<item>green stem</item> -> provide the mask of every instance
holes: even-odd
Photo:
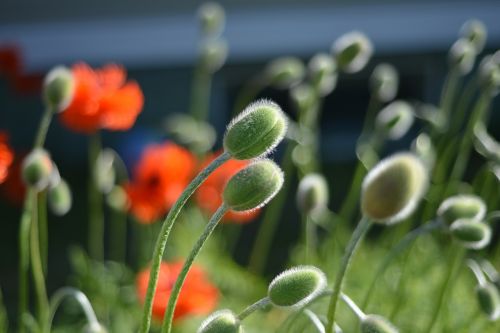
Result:
[[[156,290],[161,262],[168,238],[173,225],[180,211],[190,197],[194,192],[202,183],[214,170],[225,162],[230,159],[230,154],[226,152],[220,155],[195,177],[177,200],[169,212],[162,225],[154,250],[152,259],[150,277],[146,294],[143,315],[142,317],[140,333],[147,333],[149,329],[151,321],[151,314],[153,302],[153,298]]]
[[[224,202],[213,215],[204,230],[201,236],[199,237],[185,261],[181,271],[178,276],[170,294],[168,305],[165,313],[161,331],[163,333],[170,333],[176,304],[184,282],[191,267],[195,259],[206,241],[215,229],[217,225],[229,208]]]
[[[195,69],[192,84],[190,111],[190,114],[196,119],[202,121],[206,121],[209,114],[210,96],[212,76],[210,72],[199,62]]]
[[[451,69],[447,77],[443,90],[440,103],[440,111],[442,114],[442,118],[448,122],[453,104],[454,98],[456,94],[460,76],[459,70],[455,69]]]
[[[238,320],[242,321],[243,320],[251,314],[256,311],[264,308],[268,305],[270,304],[270,300],[267,296],[254,303],[246,308],[237,316]]]
[[[468,81],[468,82],[460,95],[460,97],[456,105],[456,111],[453,116],[450,120],[451,125],[450,126],[449,135],[453,135],[457,133],[460,129],[466,116],[466,112],[469,105],[474,94],[476,86],[478,81],[477,77],[475,77]]]
[[[88,153],[89,163],[90,179],[88,185],[89,222],[88,239],[89,254],[92,259],[102,261],[104,258],[104,230],[103,201],[103,197],[96,184],[96,161],[101,151],[101,142],[99,133],[95,133],[89,137],[89,155]]]
[[[126,212],[112,208],[110,214],[111,229],[110,246],[110,257],[117,262],[126,263],[126,254],[127,232],[127,223],[128,221]]]
[[[332,333],[334,325],[336,309],[338,301],[339,296],[342,289],[343,280],[349,265],[354,253],[363,237],[369,229],[371,225],[370,221],[367,217],[363,217],[358,224],[351,237],[348,244],[347,244],[345,252],[341,261],[340,267],[337,273],[333,289],[333,292],[330,299],[327,318],[328,319],[326,329],[326,333]]]
[[[304,235],[305,241],[304,243],[305,247],[305,263],[311,263],[316,257],[317,236],[316,231],[316,227],[315,223],[309,214],[305,214],[303,218],[304,229],[305,237]]]
[[[42,261],[42,265],[44,274],[46,277],[48,273],[48,232],[47,209],[47,193],[44,191],[39,194],[38,201],[38,219],[39,231],[40,253]]]
[[[54,111],[50,108],[46,108],[39,125],[38,131],[34,142],[34,148],[42,148],[44,145],[48,130],[49,129],[52,118]]]
[[[358,160],[356,169],[355,170],[351,186],[347,196],[344,201],[339,211],[339,216],[345,221],[350,221],[355,210],[359,199],[359,195],[361,190],[361,184],[367,172],[366,168],[360,160]]]
[[[365,143],[365,140],[369,139],[369,138],[374,131],[374,126],[377,113],[381,106],[381,102],[376,96],[376,94],[372,94],[368,105],[367,112],[365,117],[363,126],[358,142],[361,144]]]

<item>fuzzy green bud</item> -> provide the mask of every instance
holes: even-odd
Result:
[[[328,185],[326,179],[320,174],[313,173],[305,176],[300,182],[298,187],[296,201],[300,211],[306,214],[314,213],[322,210],[328,205],[329,193]]]
[[[332,52],[334,55],[339,68],[345,72],[350,73],[354,73],[363,69],[370,59],[373,53],[373,46],[370,40],[362,33],[357,31],[353,31],[345,34],[335,41],[332,47]]]
[[[70,70],[62,66],[58,66],[51,70],[45,77],[43,85],[43,95],[44,101],[48,107],[52,108],[56,112],[61,112],[68,106],[72,99],[74,90],[74,83],[73,76]]]
[[[232,311],[228,310],[221,310],[215,312],[202,322],[196,333],[242,333],[243,331],[240,322],[236,316]]]
[[[67,183],[64,179],[61,179],[59,183],[54,187],[50,188],[48,192],[48,200],[49,206],[54,214],[60,216],[65,215],[70,209],[72,205],[72,194],[70,189]]]
[[[487,31],[486,27],[483,22],[473,19],[464,23],[461,29],[460,34],[461,38],[465,38],[471,42],[475,49],[476,53],[480,53],[484,48],[486,42],[487,36]]]
[[[476,292],[481,310],[488,316],[491,321],[495,321],[500,319],[500,292],[494,284],[487,282],[483,284],[476,287]]]
[[[95,165],[94,180],[96,184],[98,189],[103,193],[109,193],[113,187],[115,183],[116,179],[116,173],[114,165],[115,163],[115,154],[113,150],[109,149],[103,149],[99,154],[96,160]]]
[[[466,219],[478,222],[484,219],[486,212],[486,206],[484,202],[480,197],[473,195],[456,195],[448,198],[442,202],[437,211],[437,215],[442,221],[448,225],[450,225],[458,219]]]
[[[338,75],[337,70],[337,66],[335,61],[331,55],[323,53],[318,53],[312,57],[308,65],[309,75],[310,80],[312,85],[320,96],[325,96],[332,92],[336,85]]]
[[[23,179],[26,185],[34,188],[40,191],[44,190],[49,184],[51,176],[53,172],[53,163],[50,156],[46,150],[40,148],[36,148],[27,155],[24,160],[22,164],[22,173]]]
[[[326,288],[327,282],[325,274],[319,269],[313,266],[297,266],[281,273],[273,279],[268,288],[268,297],[273,305],[283,307],[300,307],[306,304],[319,294]]]
[[[286,134],[287,124],[287,119],[280,107],[276,104],[267,100],[260,100],[251,104],[242,112],[232,120],[228,127],[224,136],[223,143],[225,151],[231,154],[233,158],[241,160],[250,159],[267,155],[271,151],[279,144]]]
[[[363,214],[376,222],[390,224],[398,222],[409,216],[415,209],[427,188],[428,178],[428,172],[419,158],[410,153],[398,153],[379,162],[374,168],[369,171],[362,184],[361,207]]]
[[[224,64],[227,58],[229,49],[226,41],[221,39],[217,39],[215,40],[209,40],[202,44],[200,58],[201,56],[201,62],[204,68],[210,73],[214,73],[220,69]]]
[[[378,114],[375,121],[375,127],[378,132],[383,134],[392,140],[398,140],[407,133],[413,124],[414,120],[413,108],[406,102],[398,100],[391,103],[381,110]]]
[[[269,63],[265,70],[264,74],[266,78],[270,85],[280,89],[287,89],[297,84],[302,81],[306,73],[304,65],[300,59],[293,57],[284,57],[273,60]]]
[[[201,26],[201,30],[204,35],[211,37],[216,37],[220,35],[224,28],[225,22],[225,13],[224,9],[220,4],[213,2],[208,2],[201,5],[198,11],[198,18]]]
[[[495,59],[498,58],[489,54],[488,56],[484,57],[479,66],[479,79],[481,86],[485,89],[489,89],[493,96],[497,94],[500,87],[500,66],[499,59]]]
[[[370,314],[365,316],[361,321],[360,325],[362,333],[397,333],[400,331],[396,327],[385,318],[381,316],[377,315]]]
[[[477,250],[486,247],[490,243],[492,235],[491,229],[489,225],[483,222],[478,222],[474,220],[464,219],[459,219],[454,222],[450,225],[450,230],[452,234],[465,248]]]
[[[263,159],[254,162],[234,175],[227,183],[222,194],[223,200],[232,210],[241,212],[250,211],[263,206],[272,199],[281,188],[283,184],[284,178],[282,170],[272,160]]]
[[[448,56],[449,63],[451,68],[458,70],[462,75],[468,74],[472,69],[475,61],[476,55],[476,50],[473,44],[469,40],[465,39],[459,39],[454,43],[450,49]]]
[[[397,71],[394,66],[389,64],[383,63],[376,66],[370,78],[370,86],[372,94],[376,96],[379,101],[386,102],[390,101],[394,99],[397,93],[399,84],[399,76]]]

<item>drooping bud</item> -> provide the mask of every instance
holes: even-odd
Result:
[[[48,186],[53,169],[53,163],[47,151],[40,148],[36,148],[27,155],[24,160],[22,166],[22,171],[23,179],[26,185],[33,187],[39,191],[43,190]]]
[[[103,193],[109,193],[113,187],[115,183],[116,179],[116,172],[114,167],[115,159],[115,154],[113,150],[109,149],[103,149],[99,154],[96,160],[95,165],[95,170],[94,174],[95,178],[94,180],[98,189]]]
[[[491,229],[489,225],[483,222],[479,222],[474,220],[464,219],[459,219],[454,222],[450,225],[450,230],[452,234],[463,246],[467,248],[476,250],[481,249],[485,247],[490,243],[491,239],[492,233]]]
[[[466,219],[478,222],[484,219],[486,212],[486,206],[484,202],[480,197],[473,195],[456,195],[448,198],[442,202],[437,211],[437,215],[442,221],[448,225],[450,225],[458,219]]]
[[[431,139],[427,133],[421,133],[412,143],[411,150],[424,162],[428,169],[432,169],[434,166],[436,158],[436,151]]]
[[[487,30],[483,22],[473,19],[464,23],[462,27],[460,32],[460,36],[470,41],[474,47],[477,54],[479,54],[484,48],[486,42],[487,36]]]
[[[476,50],[473,44],[468,40],[463,38],[458,40],[454,43],[450,49],[448,56],[449,63],[451,68],[458,70],[462,75],[468,74],[472,69],[475,61],[476,55]]]
[[[284,137],[286,133],[287,125],[287,119],[280,107],[276,104],[267,100],[260,100],[251,104],[242,112],[232,120],[228,127],[224,136],[223,143],[225,151],[231,154],[233,158],[241,160],[250,159],[266,155],[275,148]]]
[[[287,89],[297,84],[302,81],[306,73],[304,65],[300,59],[293,57],[283,57],[274,60],[269,63],[265,70],[265,76],[270,85],[280,89]]]
[[[207,36],[212,37],[216,37],[220,35],[224,28],[225,22],[225,13],[224,8],[220,4],[213,2],[206,2],[199,7],[198,13],[198,17],[200,22],[201,28],[202,33]]]
[[[74,83],[73,76],[70,70],[62,66],[58,66],[51,70],[45,77],[43,85],[43,98],[46,105],[56,112],[60,112],[66,109],[72,99],[74,90]]]
[[[389,64],[383,63],[376,66],[370,78],[370,84],[371,92],[377,97],[379,101],[383,102],[387,102],[393,100],[397,94],[399,83],[399,76],[397,71],[394,66]]]
[[[64,215],[71,209],[72,203],[72,194],[70,189],[67,183],[64,179],[61,179],[59,183],[54,187],[50,188],[48,192],[48,200],[49,206],[54,214],[60,216]]]
[[[374,221],[389,224],[398,222],[409,216],[413,212],[424,193],[427,188],[428,178],[428,173],[425,167],[419,158],[410,153],[398,153],[379,162],[373,169],[369,171],[362,184],[361,207],[363,214]]]
[[[337,66],[335,61],[331,55],[323,53],[318,53],[312,57],[308,64],[309,76],[312,85],[319,94],[321,96],[325,96],[332,92],[336,85],[338,75],[337,70]]]
[[[300,307],[306,304],[319,294],[326,288],[327,282],[325,274],[319,269],[313,266],[297,266],[283,272],[276,276],[270,284],[268,290],[268,297],[273,305],[283,307]]]
[[[326,208],[328,204],[329,194],[328,185],[325,178],[319,174],[313,173],[305,176],[300,182],[298,187],[296,201],[297,201],[297,205],[302,213],[306,214],[310,214],[319,211]]]
[[[476,149],[479,153],[487,158],[492,160],[497,163],[500,163],[500,143],[493,138],[488,132],[483,122],[478,122],[474,127],[474,137],[475,139],[474,144]]]
[[[240,322],[236,316],[232,311],[228,310],[220,310],[215,312],[202,322],[196,333],[242,333],[243,331]]]
[[[396,327],[385,318],[381,316],[377,315],[370,314],[365,316],[361,321],[360,325],[362,333],[397,333],[400,331]]]
[[[476,292],[481,310],[486,314],[487,314],[490,320],[493,321],[500,319],[500,292],[493,283],[486,282],[485,283],[476,287]]]
[[[227,58],[228,54],[228,45],[226,41],[221,39],[211,40],[213,39],[207,41],[202,44],[201,53],[201,61],[205,69],[211,73],[214,73],[220,69],[224,64]]]
[[[332,47],[332,52],[335,56],[339,68],[345,72],[350,73],[354,73],[363,69],[370,59],[373,52],[373,47],[371,41],[362,33],[357,31],[353,31],[345,34],[335,41]]]
[[[375,123],[376,131],[384,134],[389,138],[396,141],[406,134],[413,124],[414,120],[413,108],[406,102],[398,100],[393,102],[388,105],[378,113]]]
[[[496,95],[500,88],[500,64],[497,58],[491,55],[487,55],[489,56],[484,57],[479,66],[479,80],[482,87],[491,91],[492,95]]]
[[[245,211],[249,211],[263,206],[273,198],[281,188],[283,184],[284,178],[282,170],[272,160],[263,159],[254,162],[234,175],[227,183],[222,194],[223,200],[232,210],[241,212]]]

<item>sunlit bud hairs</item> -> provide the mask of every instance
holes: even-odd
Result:
[[[271,200],[281,188],[283,184],[284,178],[282,170],[272,160],[262,159],[254,162],[234,175],[227,183],[222,194],[223,200],[228,207],[234,211],[244,212],[245,211],[250,211],[263,206]]]
[[[61,216],[66,214],[70,209],[72,205],[72,196],[71,191],[67,183],[64,179],[61,179],[59,183],[55,187],[49,188],[48,193],[48,200],[49,206],[52,212],[56,215]]]
[[[202,322],[196,333],[243,333],[243,330],[237,317],[232,311],[228,310],[221,310],[215,312]]]
[[[465,38],[471,42],[474,47],[477,54],[479,54],[483,49],[485,45],[487,37],[487,30],[485,26],[481,21],[473,19],[465,22],[461,29],[460,34],[461,38]]]
[[[484,219],[486,212],[486,206],[482,198],[474,195],[456,195],[448,198],[442,202],[437,211],[438,218],[449,226],[458,219],[469,219],[478,222]]]
[[[489,55],[484,57],[479,66],[479,77],[480,83],[482,87],[491,91],[492,95],[497,95],[500,87],[500,60],[495,56]]]
[[[377,131],[382,134],[393,140],[397,140],[404,136],[409,130],[413,124],[414,118],[413,108],[406,102],[398,100],[391,103],[381,110],[376,117],[375,126]]]
[[[223,31],[225,23],[225,15],[224,8],[220,4],[213,2],[206,2],[200,6],[198,12],[198,16],[201,26],[201,30],[203,34],[209,37],[217,37]]]
[[[397,333],[400,331],[385,318],[381,316],[377,315],[370,314],[365,316],[361,321],[360,325],[362,333]]]
[[[335,61],[331,55],[323,53],[318,53],[312,57],[308,64],[309,76],[312,85],[319,94],[321,96],[325,96],[332,92],[336,85],[338,75],[337,70],[337,66]]]
[[[485,247],[491,242],[492,232],[490,226],[486,223],[468,219],[459,219],[452,223],[450,227],[450,231],[454,238],[458,240],[465,248],[477,250]]]
[[[370,78],[370,86],[372,94],[376,96],[379,101],[386,102],[390,101],[395,98],[398,90],[399,82],[399,76],[397,70],[390,64],[383,63],[376,66]]]
[[[306,304],[317,296],[326,288],[327,282],[325,274],[319,269],[313,266],[297,266],[283,272],[276,276],[270,284],[268,290],[268,297],[273,305],[281,307],[300,307]]]
[[[451,68],[458,70],[462,75],[466,75],[472,70],[474,63],[476,55],[476,50],[473,44],[468,40],[463,38],[458,40],[454,43],[450,49],[448,56],[449,63]]]
[[[390,224],[398,222],[409,216],[415,209],[427,188],[428,178],[428,171],[425,167],[420,159],[411,153],[398,153],[382,160],[375,167],[369,171],[362,184],[361,205],[361,210],[365,216],[376,222]]]
[[[221,39],[214,40],[209,40],[202,44],[201,51],[201,60],[205,69],[211,73],[218,71],[224,64],[227,58],[228,52],[228,45],[226,41]]]
[[[51,70],[45,77],[43,85],[43,97],[46,105],[56,112],[62,111],[68,106],[72,99],[74,88],[74,81],[73,76],[70,70],[62,66],[58,66]]]
[[[354,73],[363,69],[370,59],[373,53],[373,47],[371,41],[362,33],[357,31],[353,31],[343,35],[335,41],[332,47],[332,52],[334,55],[339,68],[345,72],[350,73]]]
[[[305,214],[310,214],[319,211],[326,208],[328,204],[329,194],[328,185],[325,178],[319,174],[313,173],[305,176],[300,182],[298,187],[296,201],[297,201],[297,205],[300,211]]]
[[[53,171],[53,163],[47,151],[40,148],[36,148],[27,155],[24,160],[22,164],[22,176],[25,184],[34,188],[39,191],[44,190],[49,184],[50,178]]]
[[[116,174],[114,166],[115,160],[115,153],[110,149],[103,149],[99,154],[96,160],[95,165],[94,180],[98,189],[104,193],[109,193],[113,187],[115,183],[116,178]]]
[[[300,59],[293,57],[284,57],[273,60],[269,63],[266,68],[264,73],[267,81],[269,82],[269,84],[277,88],[286,89],[291,87],[297,84],[302,81],[306,73],[304,65]]]
[[[260,100],[251,104],[242,112],[230,122],[225,133],[223,141],[223,145],[226,152],[230,153],[233,158],[241,160],[250,159],[266,155],[272,151],[282,140],[286,134],[287,126],[287,118],[279,106],[273,102],[266,100]]]

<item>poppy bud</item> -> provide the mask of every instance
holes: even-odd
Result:
[[[458,70],[462,75],[466,75],[472,70],[474,63],[476,55],[476,50],[473,44],[468,40],[463,38],[456,41],[452,46],[449,52],[448,57],[449,62],[451,67]]]
[[[373,51],[373,47],[371,41],[362,33],[355,31],[353,31],[345,34],[335,41],[332,47],[332,52],[335,56],[339,68],[345,72],[350,73],[354,73],[359,71],[364,68],[372,55]]]
[[[402,220],[407,217],[413,212],[424,193],[427,187],[428,178],[427,171],[420,159],[411,153],[398,153],[379,162],[367,175],[364,180],[362,185],[361,208],[364,215],[377,222],[391,224]]]
[[[70,209],[72,205],[72,196],[70,188],[65,180],[61,179],[59,183],[54,187],[49,189],[48,194],[48,199],[49,205],[52,211],[56,215],[61,216],[66,214]]]
[[[324,209],[328,204],[329,194],[328,185],[325,179],[322,175],[313,173],[305,176],[300,182],[298,188],[296,201],[299,208],[301,212],[305,214],[309,214]]]
[[[297,266],[283,272],[276,276],[270,284],[268,290],[268,297],[273,305],[283,307],[300,307],[306,304],[319,294],[326,288],[327,282],[325,274],[319,269],[313,266]]]
[[[485,223],[467,219],[459,219],[454,222],[450,225],[450,230],[453,236],[465,247],[471,249],[481,249],[487,246],[490,242],[492,234],[491,229],[489,225]]]
[[[313,104],[315,100],[315,96],[314,91],[310,84],[304,84],[300,84],[291,88],[290,93],[291,100],[294,102],[297,107],[299,112],[309,109]]]
[[[482,87],[486,89],[490,89],[493,95],[497,94],[500,87],[500,65],[497,60],[494,56],[489,55],[484,57],[479,66],[479,80]]]
[[[260,100],[251,104],[242,112],[232,120],[228,127],[224,136],[223,143],[225,149],[233,158],[241,160],[250,159],[266,155],[279,144],[286,134],[287,124],[287,119],[279,106],[271,101],[265,100]]]
[[[486,206],[484,202],[480,197],[473,195],[456,195],[448,198],[442,202],[437,211],[438,217],[445,223],[449,225],[459,219],[466,219],[473,220],[477,222],[481,221],[485,217],[486,211]]]
[[[218,71],[224,64],[227,58],[228,54],[228,46],[226,41],[221,39],[220,39],[206,41],[202,46],[201,53],[201,61],[204,67],[211,73]]]
[[[277,88],[286,89],[291,87],[299,83],[304,78],[305,74],[305,69],[303,64],[301,60],[297,58],[293,57],[283,57],[274,60],[270,62],[265,71],[265,76],[269,83],[271,85]]]
[[[60,183],[61,179],[60,173],[56,164],[52,161],[52,170],[51,174],[49,178],[49,182],[48,186],[49,188],[53,188],[57,186]]]
[[[113,187],[115,183],[116,178],[116,174],[114,166],[115,158],[115,153],[110,149],[103,149],[99,154],[96,160],[95,165],[95,170],[94,174],[95,178],[94,180],[98,189],[104,193],[109,193]]]
[[[111,191],[107,194],[106,200],[109,206],[114,209],[118,211],[126,211],[126,210],[128,206],[128,199],[127,195],[125,191],[122,187],[118,186],[114,186]]]
[[[377,132],[384,133],[389,138],[396,141],[406,134],[411,127],[414,121],[413,108],[406,102],[398,100],[391,103],[379,112],[376,118],[375,124]]]
[[[436,157],[436,151],[431,139],[427,133],[421,133],[412,143],[412,150],[425,164],[429,169],[432,169],[435,163]]]
[[[489,282],[485,282],[485,283],[476,287],[476,292],[478,299],[480,307],[484,313],[488,315],[488,316],[491,321],[497,321],[500,317],[500,295],[499,291],[496,286]]]
[[[215,312],[202,322],[196,333],[242,333],[243,330],[237,317],[232,311],[228,310],[220,310]]]
[[[399,80],[398,72],[392,65],[383,63],[376,66],[370,78],[370,86],[372,94],[376,96],[379,101],[383,102],[387,102],[395,98],[398,90]]]
[[[62,66],[58,66],[51,70],[45,77],[43,85],[43,92],[44,100],[47,106],[52,108],[56,112],[62,112],[69,104],[73,96],[74,84],[73,76],[70,70]]]
[[[198,16],[203,34],[213,37],[217,36],[221,33],[224,28],[225,20],[225,15],[224,8],[220,4],[213,2],[208,2],[201,5],[198,11]]]
[[[24,160],[22,166],[22,171],[23,179],[26,185],[33,187],[40,191],[44,190],[48,186],[53,169],[53,163],[47,151],[40,148],[36,148],[27,155]]]
[[[365,316],[361,321],[361,333],[397,333],[400,331],[396,327],[385,318],[381,316],[377,315],[370,314]]]
[[[313,86],[316,90],[321,96],[325,96],[332,92],[336,85],[337,81],[337,66],[335,60],[328,54],[322,53],[318,53],[312,57],[310,61],[308,66],[309,70],[309,74],[310,80]]]
[[[230,178],[225,187],[222,195],[224,201],[232,210],[241,212],[246,211],[250,211],[263,206],[272,199],[281,188],[283,184],[284,178],[282,170],[271,160],[264,159],[256,161],[240,171]]]
[[[487,37],[487,30],[483,22],[473,19],[465,22],[461,29],[460,36],[470,41],[474,47],[477,54],[479,54],[483,49],[485,45]]]

